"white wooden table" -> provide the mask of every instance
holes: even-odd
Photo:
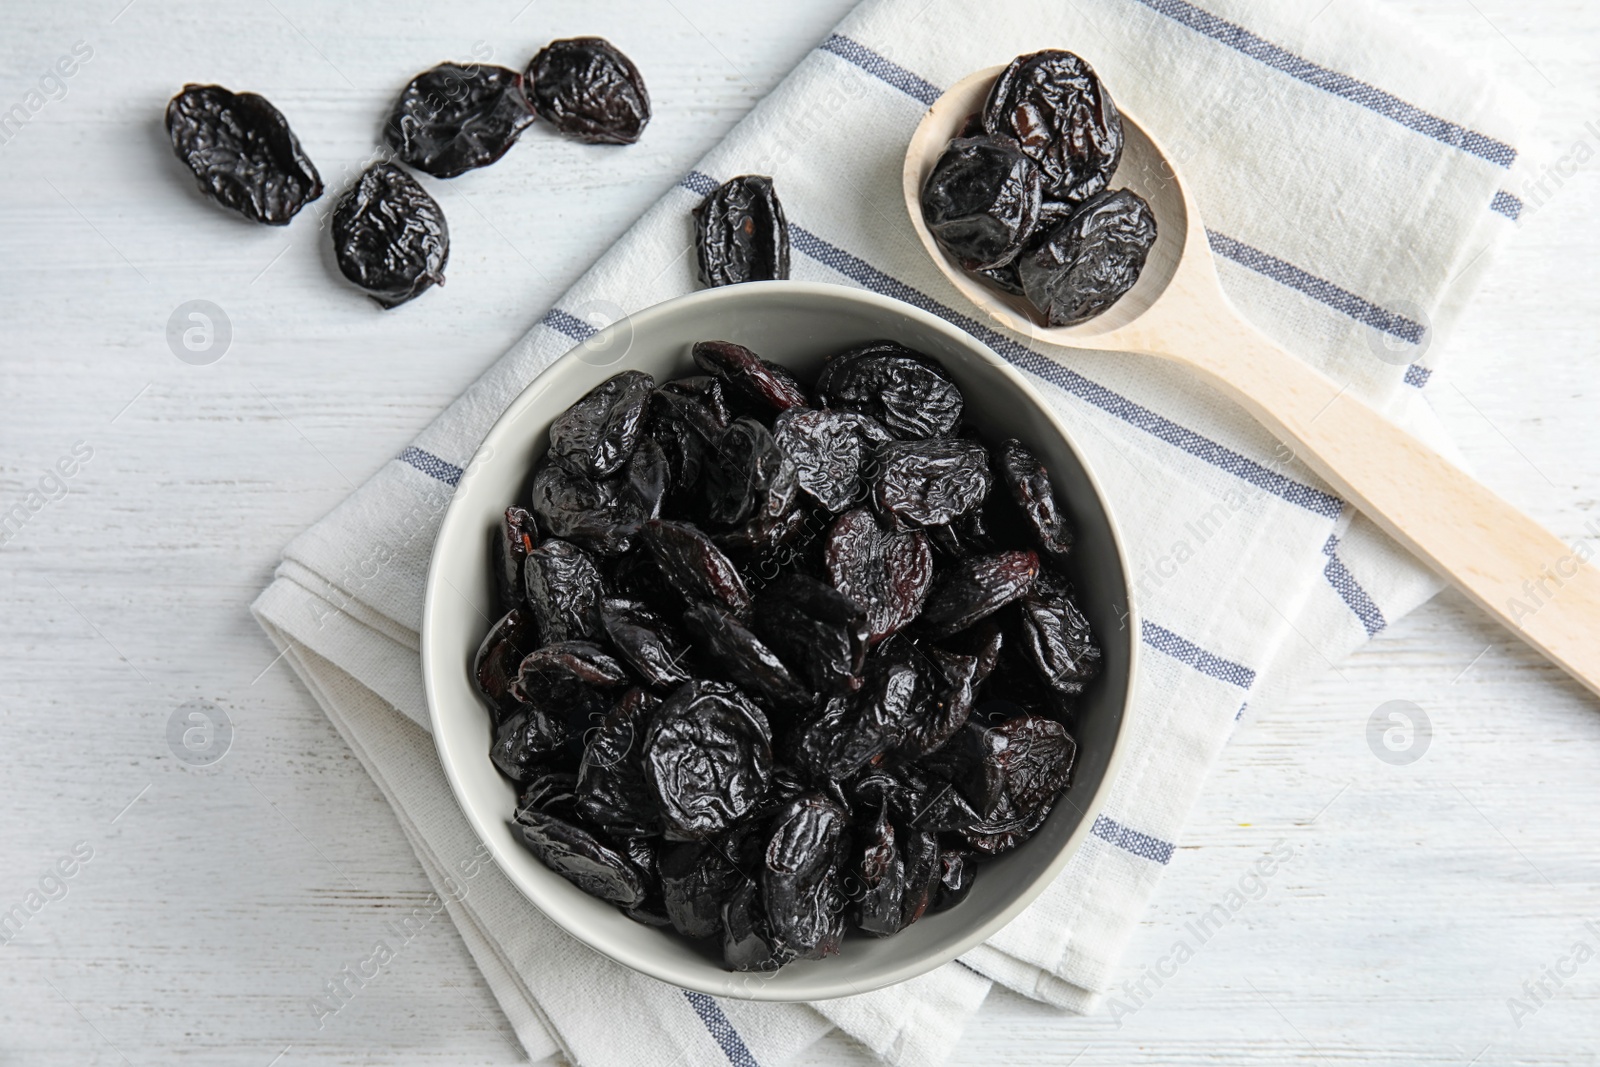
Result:
[[[0,1063],[391,1063],[512,1063],[521,1057],[454,929],[437,923],[321,1032],[307,1000],[429,889],[381,797],[246,612],[285,544],[407,443],[818,40],[852,0],[762,6],[743,0],[640,0],[603,9],[577,0],[222,4],[159,0],[36,5],[10,0],[0,50],[0,111],[26,98],[59,57],[93,50],[0,149],[0,514],[44,491],[0,550],[0,912],[41,893],[27,926],[0,950]],[[1286,873],[1125,1019],[1068,1017],[997,990],[955,1054],[955,1063],[1600,1063],[1600,962],[1570,956],[1579,941],[1600,952],[1600,721],[1594,701],[1451,594],[1400,623],[1284,707],[1256,709],[1239,729],[1125,962],[1132,983],[1280,837],[1295,853]],[[611,36],[647,71],[658,112],[644,144],[596,170],[556,138],[532,138],[514,157],[539,183],[461,180],[445,198],[455,239],[447,300],[426,298],[413,314],[382,315],[334,277],[316,227],[248,229],[197,202],[163,140],[161,105],[186,80],[263,90],[285,111],[334,190],[358,169],[398,83],[441,59],[474,56],[519,67],[544,40],[581,33]],[[1428,391],[1484,479],[1570,540],[1600,534],[1600,325],[1593,285],[1600,225],[1595,156],[1600,138],[1600,8],[1561,0],[1389,0],[1482,68],[1519,78],[1549,107],[1529,152],[1580,164],[1502,254]],[[223,706],[238,729],[228,759],[204,771],[180,766],[166,743],[171,711],[192,698]],[[1378,761],[1364,739],[1369,713],[1390,698],[1421,704],[1436,731],[1425,759],[1404,768]],[[200,367],[175,360],[164,335],[173,308],[199,297],[224,307],[234,334],[225,359]],[[864,1053],[830,1038],[806,1062],[867,1063]],[[1572,971],[1537,1000],[1523,987],[1550,969]],[[44,477],[65,456],[72,477]],[[1533,1009],[1514,1021],[1508,997]]]

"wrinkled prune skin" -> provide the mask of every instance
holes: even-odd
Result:
[[[762,897],[775,940],[784,948],[801,957],[828,954],[830,947],[836,952],[843,902],[837,878],[841,839],[847,828],[849,812],[835,801],[817,792],[798,797],[778,813],[764,859],[761,881]]]
[[[1002,291],[1017,296],[1026,296],[1017,272],[1015,260],[1002,266],[975,272],[991,284]],[[1035,226],[1034,233],[1047,224],[1042,216],[1040,222]]]
[[[887,805],[881,807],[877,818],[865,830],[865,843],[858,842],[860,857],[853,872],[859,884],[859,896],[855,901],[855,925],[868,934],[880,937],[889,936],[903,928],[903,904],[905,889],[905,865],[896,847],[895,829],[888,817]]]
[[[641,528],[642,538],[665,578],[688,601],[713,600],[721,603],[737,616],[747,615],[751,606],[750,594],[733,564],[709,538],[689,524],[653,519]]]
[[[942,647],[958,655],[974,657],[976,663],[971,683],[974,691],[983,685],[995,668],[1000,658],[1005,639],[1004,631],[996,617],[990,616],[964,631],[941,642]]]
[[[981,817],[959,789],[949,782],[915,764],[904,764],[898,770],[900,786],[890,797],[895,816],[909,827],[936,833],[945,833],[966,830],[981,821]]]
[[[659,690],[671,690],[691,679],[687,660],[689,645],[672,625],[641,601],[618,598],[606,598],[599,611],[606,635],[623,660],[650,686]]]
[[[841,694],[860,688],[868,637],[865,611],[858,602],[822,581],[794,573],[781,579],[758,594],[753,615],[755,633],[785,662],[793,665],[814,692]]]
[[[518,672],[524,658],[539,646],[538,626],[532,613],[525,608],[513,608],[492,626],[480,646],[474,660],[473,675],[480,694],[489,705],[496,723],[521,710],[523,701],[513,692]]]
[[[385,138],[402,162],[438,178],[450,178],[497,161],[515,144],[522,131],[536,119],[524,93],[520,73],[501,67],[475,64],[465,67],[452,63],[443,63],[415,77],[397,98],[385,128]]]
[[[902,924],[910,925],[922,917],[933,902],[941,872],[939,840],[936,833],[927,829],[916,829],[905,836],[904,857],[906,886],[903,901]]]
[[[646,437],[640,440],[625,469],[624,475],[628,490],[636,503],[644,520],[659,518],[671,488],[670,466],[665,451],[655,439]]]
[[[739,884],[747,880],[719,843],[687,842],[670,847],[661,858],[659,866],[667,914],[674,928],[684,936],[701,939],[717,936],[722,930],[722,908]]]
[[[263,97],[253,93],[234,93],[222,86],[190,84],[168,102],[164,124],[176,155],[193,172],[201,192],[208,198],[254,222],[285,226],[308,203],[317,199],[323,191],[321,179],[283,115]]]
[[[659,387],[661,391],[696,400],[707,409],[719,428],[725,428],[735,416],[727,400],[722,378],[712,374],[705,374],[686,377],[664,383]]]
[[[959,422],[964,405],[960,391],[938,362],[892,341],[872,342],[832,357],[824,366],[815,387],[822,406],[871,416],[899,439],[939,437],[951,433]]]
[[[1024,550],[971,558],[945,574],[929,595],[918,621],[919,629],[928,636],[938,638],[957,633],[1019,598],[1030,589],[1039,571],[1039,559],[1034,551]]]
[[[621,555],[630,549],[644,519],[644,508],[623,478],[597,481],[573,473],[555,462],[545,462],[533,479],[530,505],[545,529],[555,537],[570,541],[601,556]]]
[[[946,524],[982,505],[993,483],[987,449],[980,442],[956,438],[931,440],[891,442],[878,448],[875,457],[879,474],[873,488],[873,502],[880,512],[913,526],[924,527]]]
[[[631,60],[602,37],[582,37],[553,41],[536,55],[525,72],[525,89],[535,114],[563,135],[594,144],[636,144],[651,117],[651,103],[645,83]]]
[[[498,727],[490,753],[492,761],[499,771],[512,781],[525,783],[541,766],[543,761],[558,750],[568,740],[565,724],[551,718],[534,705],[526,705],[525,710],[507,719]]]
[[[913,759],[932,753],[949,741],[966,723],[973,708],[979,659],[974,656],[962,656],[929,645],[911,661],[919,674],[910,715],[911,723],[898,750],[902,758]]]
[[[799,488],[794,468],[767,428],[753,419],[742,417],[730,424],[719,439],[717,448],[705,467],[707,518],[712,523],[725,526],[775,523],[792,509]]]
[[[633,907],[643,903],[645,896],[644,880],[640,873],[626,857],[578,826],[542,812],[531,811],[511,826],[532,852],[547,866],[589,894],[625,907]]]
[[[1015,439],[1006,440],[995,452],[994,465],[1015,509],[1025,522],[1042,557],[1058,565],[1065,563],[1074,541],[1073,529],[1058,508],[1045,466],[1033,453]]]
[[[721,380],[732,394],[750,406],[772,412],[782,412],[795,407],[803,407],[808,403],[805,390],[787,369],[762,358],[747,348],[727,341],[702,341],[692,346],[692,356],[697,366]]]
[[[643,876],[646,893],[645,899],[639,904],[623,909],[628,918],[645,925],[657,927],[669,927],[671,923],[666,907],[658,869],[661,840],[653,837],[629,837],[621,840],[622,852]]]
[[[970,893],[977,867],[965,852],[959,849],[940,849],[940,871],[939,884],[932,910],[937,912],[946,910],[960,903]]]
[[[763,713],[732,684],[693,680],[674,692],[657,710],[645,738],[645,770],[669,840],[703,840],[722,832],[757,806],[768,788],[773,760],[770,729]]]
[[[344,276],[387,310],[413,299],[432,286],[444,284],[444,271],[449,255],[449,232],[443,211],[432,197],[396,163],[381,162],[370,166],[334,209],[331,229],[336,259]]]
[[[1015,847],[1027,839],[1047,817],[1054,804],[1069,783],[1076,750],[1074,741],[1059,722],[1028,714],[984,730],[984,760],[987,775],[1000,781],[996,802],[985,814],[982,821],[962,833],[969,847],[990,856]]]
[[[564,739],[575,742],[611,708],[612,698],[606,693],[629,684],[629,679],[622,665],[592,642],[568,641],[544,646],[525,657],[519,668],[513,693],[525,702],[537,706],[552,724],[564,724]]]
[[[1065,589],[1045,589],[1046,582],[1043,575],[1032,591],[1019,603],[1020,631],[1023,649],[1049,688],[1065,696],[1077,696],[1099,675],[1102,664],[1102,652],[1095,640],[1089,622]]]
[[[528,555],[524,568],[526,599],[537,621],[543,644],[597,638],[602,632],[600,609],[603,592],[601,574],[591,556],[573,544],[557,539],[549,539],[535,547]]]
[[[910,725],[918,672],[908,663],[890,655],[876,659],[861,690],[849,698],[831,697],[814,716],[797,727],[788,745],[787,757],[810,773],[815,781],[848,779],[868,763],[902,742]]]
[[[830,530],[823,557],[832,585],[866,609],[869,642],[876,643],[910,623],[921,611],[933,578],[933,554],[926,535],[919,530],[897,531],[886,529],[868,509],[857,509],[841,515]]]
[[[683,615],[684,624],[707,658],[719,665],[728,676],[774,711],[791,712],[806,708],[812,701],[810,692],[800,684],[779,657],[746,628],[725,608],[714,602],[700,602],[690,607]]]
[[[575,809],[577,775],[571,772],[542,769],[531,774],[518,796],[515,819],[518,823],[523,822],[528,812],[542,812],[570,822],[576,820]]]
[[[759,883],[752,879],[744,879],[730,895],[722,913],[724,963],[729,969],[737,971],[775,971],[796,958],[797,953],[778,941],[768,921]]]
[[[588,736],[579,769],[576,793],[576,812],[581,819],[621,837],[647,836],[659,832],[660,822],[643,770],[643,741],[651,716],[661,701],[641,688],[628,690]]]
[[[643,432],[646,405],[655,387],[654,378],[640,371],[625,371],[606,380],[568,408],[550,424],[549,457],[573,473],[595,480],[606,479],[622,471],[632,455]]]
[[[507,508],[502,521],[495,530],[493,546],[495,557],[494,573],[497,596],[502,611],[509,611],[525,603],[524,566],[527,555],[538,541],[537,523],[533,514],[525,508],[513,505]]]
[[[794,540],[803,532],[809,517],[808,509],[795,503],[781,514],[773,515],[765,511],[759,512],[734,530],[714,532],[713,540],[719,547],[730,553],[754,553],[771,549]]]
[[[770,177],[749,175],[732,178],[708,195],[694,210],[699,277],[703,285],[713,288],[737,283],[789,278],[790,246],[786,217]]]
[[[862,475],[872,446],[892,440],[886,430],[867,416],[835,410],[792,407],[778,416],[774,424],[773,437],[794,466],[799,487],[830,512],[838,513],[865,499],[866,487]]]
[[[1080,206],[1071,216],[1039,235],[1017,260],[1018,274],[1027,297],[1045,316],[1048,326],[1063,327],[1080,324],[1104,312],[1135,285],[1157,237],[1156,219],[1148,204],[1131,190],[1103,191]]]
[[[921,206],[925,222],[940,246],[966,270],[981,271],[1000,268],[1014,260],[1037,227],[1042,197],[1040,171],[1011,139],[985,136],[952,140],[935,164],[921,190]]]
[[[982,110],[984,130],[991,136],[1013,139],[1039,168],[1045,191],[1051,199],[1078,204],[1106,188],[1121,158],[1124,138],[1120,114],[1090,65],[1069,51],[1047,50],[1015,58],[996,80]]]
[[[706,463],[715,458],[717,444],[729,420],[720,419],[711,407],[697,398],[662,387],[655,391],[647,408],[648,432],[666,457],[669,491],[665,506],[671,516],[687,514],[699,506],[703,491],[702,478]]]

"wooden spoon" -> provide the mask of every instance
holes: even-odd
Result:
[[[963,79],[932,104],[909,143],[903,174],[904,194],[913,225],[933,259],[964,296],[1005,327],[1045,343],[1069,348],[1146,354],[1182,363],[1239,404],[1345,498],[1484,609],[1596,694],[1600,694],[1600,572],[1587,564],[1589,549],[1569,547],[1432,449],[1315,369],[1281,349],[1240,316],[1220,286],[1204,225],[1171,159],[1132,115],[1122,112],[1126,148],[1112,186],[1130,188],[1148,200],[1158,221],[1158,240],[1135,287],[1102,315],[1076,327],[1041,327],[1028,304],[974,279],[943,252],[924,223],[920,203],[922,185],[946,145],[984,101],[1001,67],[989,68]]]

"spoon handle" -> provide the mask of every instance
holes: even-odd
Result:
[[[1218,315],[1202,330],[1186,330],[1182,354],[1165,353],[1199,370],[1243,406],[1346,499],[1485,610],[1596,694],[1600,696],[1600,569],[1586,562],[1594,553],[1587,544],[1569,546],[1434,450],[1318,371],[1286,352],[1239,319],[1226,325]]]

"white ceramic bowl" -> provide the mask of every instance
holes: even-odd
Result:
[[[643,310],[610,326],[553,364],[526,388],[492,428],[444,517],[430,568],[421,636],[422,664],[434,735],[442,764],[465,815],[506,876],[545,914],[576,938],[620,963],[669,983],[715,995],[774,1001],[823,999],[865,992],[919,976],[982,942],[1025,908],[1063,868],[1086,836],[1112,785],[1130,718],[1129,696],[1139,643],[1125,556],[1101,491],[1064,427],[1017,371],[964,331],[909,305],[854,288],[798,282],[766,282],[702,291]],[[1046,461],[1059,499],[1078,532],[1070,575],[1104,652],[1104,671],[1082,700],[1074,729],[1080,749],[1071,787],[1030,842],[982,868],[967,899],[884,940],[850,936],[838,957],[794,963],[769,976],[726,971],[714,951],[662,930],[639,924],[545,868],[507,828],[517,797],[490,762],[491,722],[471,680],[472,659],[496,611],[490,564],[490,535],[508,504],[525,501],[533,460],[546,449],[549,422],[598,383],[625,369],[644,370],[662,381],[695,372],[689,346],[706,338],[735,341],[813,381],[826,355],[878,338],[892,339],[939,359],[964,392],[967,418],[994,441],[1017,436]]]

